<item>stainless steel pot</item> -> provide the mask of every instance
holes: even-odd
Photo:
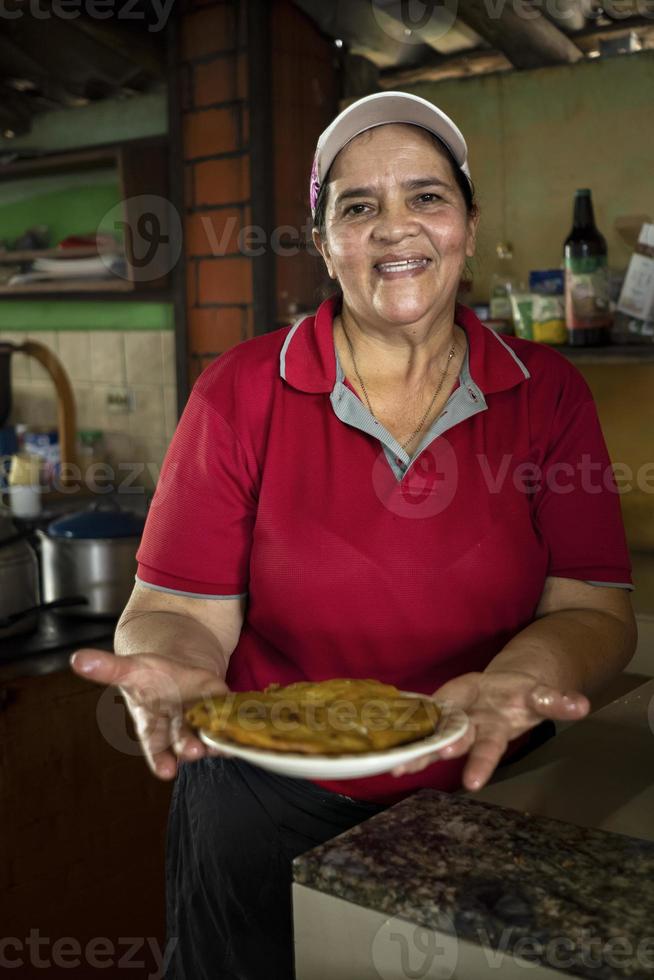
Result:
[[[95,505],[88,510],[62,518],[49,525],[45,532],[39,530],[43,592],[45,601],[52,601],[73,594],[84,595],[88,601],[86,605],[70,606],[63,610],[66,614],[88,617],[101,616],[120,616],[133,589],[136,566],[135,556],[144,522],[141,517],[116,507]]]

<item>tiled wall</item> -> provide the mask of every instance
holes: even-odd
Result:
[[[0,333],[0,339],[20,344],[29,339],[49,347],[60,359],[73,385],[77,409],[77,429],[98,428],[104,431],[108,462],[115,466],[120,463],[142,463],[146,466],[137,481],[150,488],[154,486],[168,444],[176,426],[176,400],[174,334],[171,330],[97,331],[54,331]],[[53,383],[36,359],[15,353],[12,357],[13,407],[9,422],[56,426],[56,405]],[[110,414],[106,407],[107,392],[116,387],[128,387],[135,395],[135,410],[128,414]]]

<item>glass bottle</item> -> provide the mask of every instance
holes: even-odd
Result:
[[[591,192],[588,188],[575,191],[574,204],[573,227],[564,244],[565,294],[566,324],[569,344],[575,346],[590,346],[606,344],[610,341],[611,316],[609,297],[609,282],[606,241],[595,225]]]

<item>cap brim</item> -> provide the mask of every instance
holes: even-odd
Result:
[[[416,125],[431,132],[447,146],[462,171],[471,179],[467,161],[467,147],[462,133],[449,117],[430,102],[408,93],[383,92],[362,99],[345,109],[322,134],[317,146],[318,169],[317,178],[322,182],[338,153],[355,137],[368,130],[384,124],[400,123]]]

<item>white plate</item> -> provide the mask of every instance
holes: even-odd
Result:
[[[202,730],[198,732],[200,739],[207,745],[218,749],[226,755],[237,757],[281,775],[307,779],[342,779],[366,777],[389,771],[396,766],[419,758],[444,747],[460,738],[466,731],[469,723],[467,715],[459,709],[446,709],[441,708],[442,713],[437,730],[434,734],[415,742],[383,751],[333,756],[273,751],[239,744],[213,736]],[[412,692],[401,692],[411,696],[426,697]]]

